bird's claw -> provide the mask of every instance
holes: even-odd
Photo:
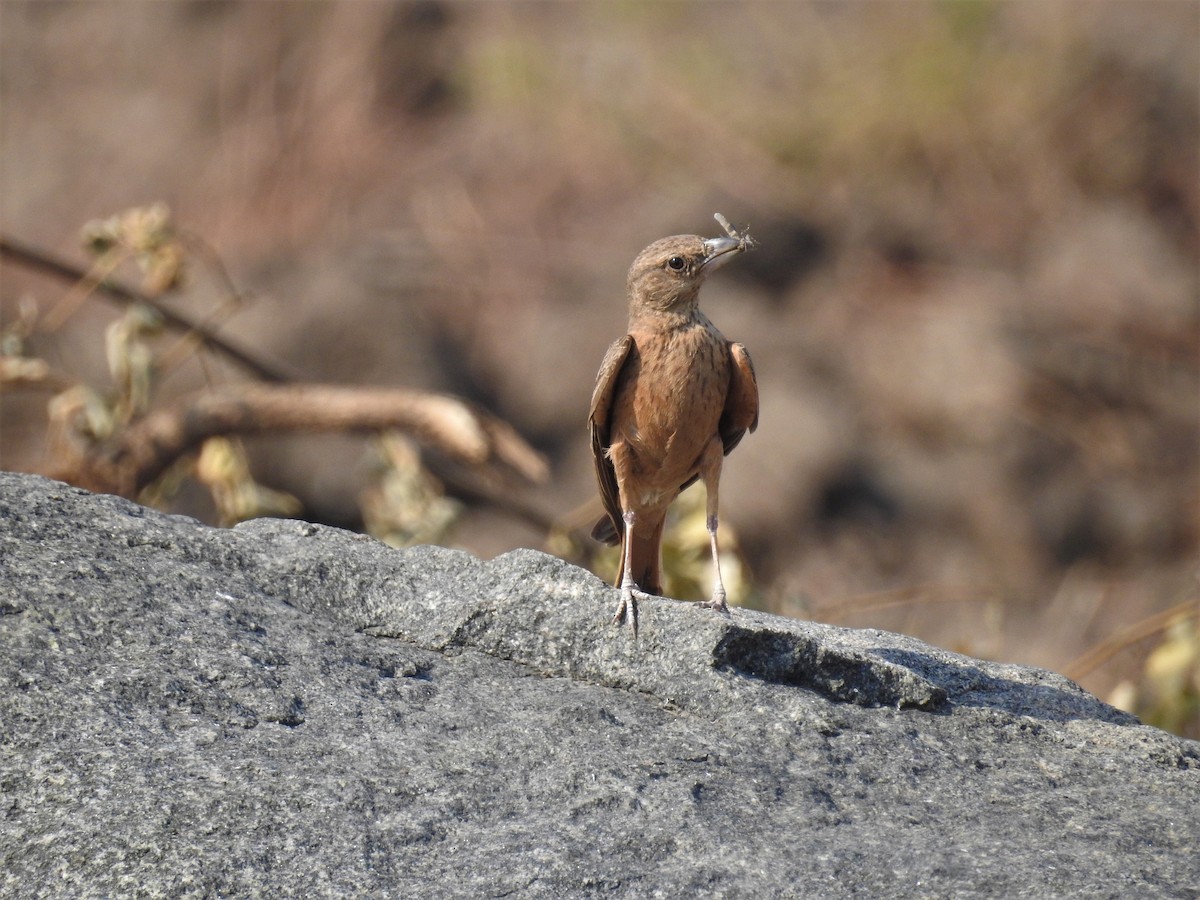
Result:
[[[710,601],[701,602],[699,605],[704,608],[712,609],[728,617],[732,617],[727,602],[726,596],[723,592],[718,594],[716,592]]]
[[[638,617],[639,613],[637,604],[638,600],[647,600],[651,595],[636,588],[623,587],[621,591],[621,595],[617,609],[612,620],[612,624],[620,626],[625,624],[627,618],[631,626],[635,640],[638,634]]]

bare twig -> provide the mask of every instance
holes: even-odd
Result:
[[[239,384],[201,392],[155,412],[124,430],[116,439],[115,446],[88,454],[82,460],[66,462],[56,476],[90,489],[132,497],[158,477],[173,462],[211,436],[306,431],[364,432],[398,427],[469,466],[504,469],[532,482],[547,478],[547,462],[505,422],[458,398],[403,389],[372,389],[310,385]]]
[[[1144,618],[1126,627],[1110,638],[1096,645],[1075,660],[1062,671],[1069,678],[1076,681],[1086,676],[1120,652],[1145,639],[1168,628],[1178,616],[1185,614],[1189,609],[1196,610],[1193,614],[1200,615],[1200,606],[1195,599],[1189,599],[1160,612]]]
[[[42,330],[53,333],[57,331],[83,304],[115,271],[128,256],[123,252],[110,252],[94,263],[81,279],[75,282],[67,292],[44,316],[41,324]]]
[[[206,344],[218,350],[265,381],[279,383],[291,381],[292,377],[275,365],[266,363],[222,337],[207,325],[171,309],[160,301],[136,289],[110,278],[104,278],[96,282],[95,288],[122,305],[141,303],[156,310],[170,326],[199,335]],[[6,236],[0,236],[0,255],[16,263],[49,275],[77,284],[89,279],[89,272],[39,249],[17,242]]]

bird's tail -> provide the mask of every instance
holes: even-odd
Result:
[[[623,528],[623,522],[618,524],[611,516],[606,514],[603,518],[597,521],[591,532],[591,537],[595,540],[610,546],[615,546],[621,543]]]
[[[626,531],[622,539],[632,541],[631,552],[631,570],[634,583],[644,592],[657,595],[663,595],[661,559],[661,549],[665,519],[665,514],[650,522],[638,521],[632,529]],[[618,567],[616,585],[620,586],[624,573],[624,563],[625,555],[623,546],[621,561]]]

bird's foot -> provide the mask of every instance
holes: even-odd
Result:
[[[712,609],[726,616],[731,616],[725,592],[721,591],[715,591],[711,600],[698,604],[702,607]]]
[[[648,600],[652,595],[630,586],[623,586],[620,590],[620,597],[617,609],[611,623],[619,626],[625,624],[627,618],[632,628],[634,639],[638,633],[638,600]]]

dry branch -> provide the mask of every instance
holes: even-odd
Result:
[[[250,352],[239,347],[219,335],[210,327],[170,308],[157,299],[107,276],[96,283],[94,288],[124,306],[139,302],[156,310],[171,327],[196,334],[208,345],[266,381],[280,383],[293,380],[276,366],[255,358]],[[0,236],[0,256],[31,269],[77,284],[89,280],[89,272],[42,250],[19,243],[6,236]]]
[[[99,448],[55,473],[57,477],[92,490],[134,497],[175,461],[210,437],[286,432],[365,432],[396,428],[470,466],[510,471],[528,481],[542,481],[548,476],[545,459],[503,421],[458,398],[404,389],[371,389],[317,385],[240,384],[199,392],[157,411],[120,433],[111,447]]]

